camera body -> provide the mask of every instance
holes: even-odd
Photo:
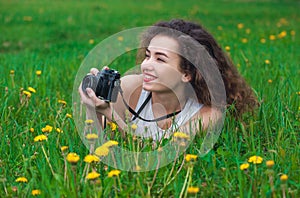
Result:
[[[82,89],[85,94],[86,94],[86,88],[91,88],[95,93],[98,98],[107,102],[116,102],[120,86],[121,81],[120,80],[120,74],[118,71],[111,69],[103,69],[95,75],[87,75],[83,78],[82,85]]]

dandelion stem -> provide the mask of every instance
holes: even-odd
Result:
[[[55,176],[55,174],[53,170],[52,166],[46,153],[44,146],[42,144],[42,149],[45,156],[47,162],[49,166],[53,176]]]
[[[168,182],[171,177],[175,167],[177,160],[179,152],[179,148],[176,153],[176,154],[172,168],[168,177],[166,181],[168,181],[165,183],[169,183]]]
[[[190,173],[191,169],[190,171],[190,167],[188,167],[187,174],[186,174],[184,183],[179,197],[183,197],[183,194],[185,190],[186,186]]]
[[[190,168],[189,178],[188,181],[187,186],[188,188],[191,184],[192,180],[193,169],[193,165],[192,165],[188,168]],[[186,189],[184,197],[186,198],[187,196],[187,191]]]
[[[282,190],[282,197],[285,198],[286,198],[286,194],[285,190],[286,188],[286,184],[282,184],[281,186]]]
[[[159,190],[161,191],[157,192],[161,194],[160,195],[159,197],[161,197],[164,190],[177,176],[181,170],[183,166],[185,161],[183,160],[181,165],[177,171],[174,177],[170,179],[170,180],[166,182],[162,189]]]
[[[120,191],[122,191],[122,188],[120,178],[118,175],[117,177],[119,185]]]
[[[118,194],[117,189],[116,179],[114,177],[114,185],[115,189],[114,187],[115,191],[115,197],[118,198]]]
[[[14,75],[11,75],[12,85],[13,88],[15,88],[14,77]]]
[[[76,167],[77,169],[76,165],[73,165],[73,163],[71,167],[73,168],[71,168],[73,173],[74,181],[74,185],[76,198],[78,197],[77,183],[76,178]]]
[[[158,157],[158,160],[155,173],[153,177],[152,181],[150,185],[150,190],[151,190],[153,186],[156,179],[157,174],[159,169],[160,161],[160,154]]]
[[[67,162],[65,156],[64,157],[64,177],[65,185],[67,182]]]
[[[7,187],[6,189],[5,181],[3,179],[4,192],[5,190],[6,196],[8,196]]]

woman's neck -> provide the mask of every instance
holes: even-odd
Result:
[[[154,113],[157,108],[159,111],[163,111],[162,110],[167,114],[173,113],[181,110],[185,104],[187,99],[181,94],[176,95],[174,92],[152,92],[152,104],[156,106],[156,109],[153,109]]]

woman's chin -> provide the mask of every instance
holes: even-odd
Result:
[[[142,90],[148,91],[152,91],[151,86],[147,85],[146,86],[144,82],[142,88],[144,89]]]

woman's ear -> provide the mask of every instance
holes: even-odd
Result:
[[[182,81],[186,83],[191,81],[191,75],[186,73],[185,72],[182,76]]]

